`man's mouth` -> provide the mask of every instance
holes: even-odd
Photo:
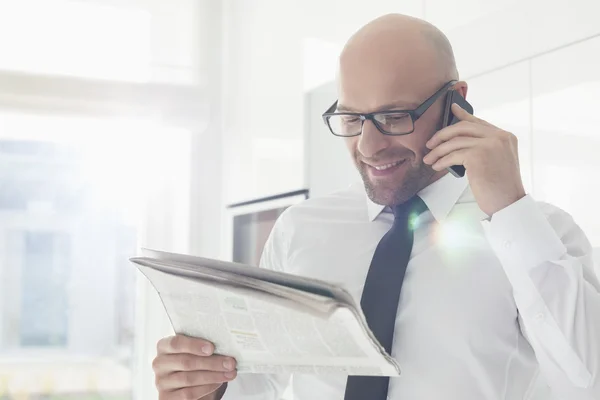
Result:
[[[384,164],[374,165],[369,164],[365,163],[368,167],[368,169],[373,176],[385,176],[391,174],[397,170],[407,160],[403,159],[397,161]]]
[[[369,165],[379,171],[383,171],[394,167],[399,165],[405,160],[400,160],[395,162],[394,162],[376,166],[372,165]]]

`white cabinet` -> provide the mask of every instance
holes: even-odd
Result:
[[[586,39],[600,34],[600,0],[530,0],[525,2],[526,12],[531,15],[531,42],[533,51],[537,54]]]
[[[600,202],[600,188],[598,184],[600,173],[600,114],[598,110],[598,100],[600,96],[600,78],[597,73],[600,68],[600,38],[595,38],[557,51],[532,60],[532,81],[533,101],[532,116],[534,149],[533,154],[533,171],[534,193],[537,198],[555,204],[570,213],[584,230],[595,246],[600,245],[600,218],[597,206]]]
[[[455,50],[458,65],[463,76],[468,77],[485,73],[541,54],[548,51],[596,36],[600,33],[600,2],[593,0],[529,0],[525,1],[503,0],[462,0],[450,2],[439,0],[428,0],[425,14],[428,19],[446,32]]]
[[[486,13],[469,23],[447,30],[446,33],[453,47],[458,67],[462,77],[466,78],[486,73],[518,61],[527,59],[533,54],[530,38],[530,17],[526,12],[515,12],[516,3]],[[448,19],[461,18],[461,11],[455,9],[453,14],[449,14]]]
[[[529,193],[532,189],[531,142],[530,81],[529,60],[473,79],[468,80],[469,88],[466,99],[474,106],[475,115],[495,125],[516,135],[519,141],[519,155],[522,178],[526,189]]]

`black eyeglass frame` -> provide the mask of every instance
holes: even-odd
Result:
[[[458,82],[456,79],[448,82],[441,88],[416,108],[412,110],[387,110],[364,114],[360,113],[345,112],[339,113],[334,112],[338,104],[337,99],[333,104],[322,116],[324,122],[332,134],[338,137],[353,137],[361,135],[365,120],[370,120],[381,133],[385,135],[396,136],[401,136],[410,134],[414,132],[415,123],[435,102],[440,96],[452,88],[452,86]],[[376,115],[385,115],[396,114],[398,113],[406,113],[411,117],[412,123],[412,129],[410,132],[402,133],[395,133],[389,132],[380,127],[380,123],[374,119]],[[344,135],[336,134],[330,125],[329,120],[333,116],[356,116],[360,118],[361,122],[361,128],[358,133],[350,135]]]

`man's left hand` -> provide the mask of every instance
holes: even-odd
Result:
[[[456,165],[464,165],[475,198],[482,211],[490,216],[524,197],[525,193],[520,173],[518,154],[518,146],[516,136],[470,114],[456,104],[452,104],[452,113],[461,121],[438,131],[427,143],[427,147],[432,150],[424,157],[423,161],[437,171]]]

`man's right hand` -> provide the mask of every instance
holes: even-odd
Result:
[[[211,400],[215,398],[216,392],[223,384],[232,380],[236,377],[236,362],[233,358],[214,354],[214,345],[206,340],[193,338],[181,335],[178,335],[161,339],[157,345],[157,356],[152,363],[156,378],[156,386],[159,392],[159,400],[195,400],[202,399]]]

